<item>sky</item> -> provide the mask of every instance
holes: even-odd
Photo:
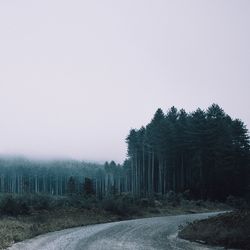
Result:
[[[218,103],[232,118],[240,118],[249,128],[250,122],[250,0],[245,0],[125,0],[93,0],[89,1],[75,0],[45,0],[41,1],[25,0],[0,0],[0,154],[16,154],[31,157],[56,157],[71,158],[102,162],[114,160],[121,163],[126,157],[126,146],[125,139],[131,128],[138,128],[149,123],[157,108],[161,108],[165,113],[172,105],[190,112],[199,107],[205,109],[213,103]]]

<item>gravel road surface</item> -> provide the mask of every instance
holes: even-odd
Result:
[[[151,250],[155,249],[158,250],[181,250],[179,249],[192,250],[221,249],[222,248],[209,247],[195,243],[188,242],[177,238],[177,234],[179,226],[197,219],[201,219],[218,214],[216,213],[205,213],[201,214],[196,214],[160,217],[140,219],[125,221],[101,224],[69,229],[46,234],[13,245],[9,250],[120,250]]]

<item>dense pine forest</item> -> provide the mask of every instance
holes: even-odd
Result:
[[[128,147],[128,156],[123,165],[117,164],[113,161],[105,164],[92,164],[84,162],[67,160],[55,161],[34,161],[21,158],[0,158],[0,192],[20,194],[32,193],[47,194],[60,196],[69,195],[94,195],[101,199],[105,197],[123,193],[128,193],[135,197],[163,197],[170,191],[177,193],[186,193],[197,199],[223,200],[230,195],[242,197],[246,197],[250,189],[250,177],[249,172],[250,147],[248,130],[242,121],[238,119],[233,119],[228,115],[218,105],[214,104],[205,111],[199,109],[189,114],[184,109],[178,110],[174,107],[168,110],[166,114],[159,108],[150,123],[139,129],[131,129],[126,139]]]
[[[132,193],[139,196],[148,196],[156,194],[164,195],[170,190],[177,192],[183,192],[188,190],[194,198],[221,200],[225,199],[228,195],[241,196],[246,196],[250,189],[249,169],[249,134],[243,122],[238,119],[233,119],[228,115],[218,105],[214,104],[205,111],[198,109],[191,113],[186,113],[183,109],[179,111],[173,106],[165,115],[161,109],[157,110],[151,122],[138,130],[132,129],[127,137],[128,149],[128,159],[125,165],[130,170],[131,190]]]

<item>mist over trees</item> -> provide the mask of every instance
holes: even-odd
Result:
[[[126,139],[128,147],[128,157],[121,166],[113,161],[102,164],[93,164],[84,162],[68,160],[54,161],[34,161],[18,158],[9,159],[5,158],[0,158],[0,193],[33,194],[39,193],[62,196],[66,195],[94,195],[99,199],[124,193],[128,193],[135,197],[163,197],[170,191],[181,193],[187,192],[194,198],[200,199],[223,200],[230,195],[244,197],[250,190],[250,177],[249,173],[250,147],[248,130],[241,120],[232,118],[224,112],[222,108],[214,104],[205,111],[199,109],[188,114],[184,109],[177,110],[174,106],[165,113],[161,109],[157,110],[150,123],[139,129],[131,129]]]
[[[80,194],[84,193],[84,184],[87,179],[92,179],[96,176],[96,172],[102,165],[70,160],[37,161],[23,158],[10,158],[2,157],[0,160],[0,192],[3,193],[26,194],[35,194],[40,193],[52,195]]]

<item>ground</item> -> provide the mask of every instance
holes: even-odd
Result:
[[[10,216],[2,215],[0,218],[0,249],[4,249],[16,242],[22,241],[26,239],[31,238],[44,233],[55,231],[67,228],[107,222],[116,221],[127,219],[148,217],[170,215],[217,211],[225,209],[225,205],[206,202],[201,202],[185,201],[179,204],[171,203],[166,203],[158,201],[148,204],[143,204],[148,202],[143,200],[142,205],[135,206],[127,213],[121,209],[109,204],[104,206],[105,209],[92,207],[91,208],[64,207],[55,209],[34,211],[27,215]]]
[[[250,249],[250,210],[239,210],[223,214],[207,219],[193,222],[188,225],[179,233],[179,237],[187,240],[199,242],[205,244],[223,246],[227,248],[242,249]]]

